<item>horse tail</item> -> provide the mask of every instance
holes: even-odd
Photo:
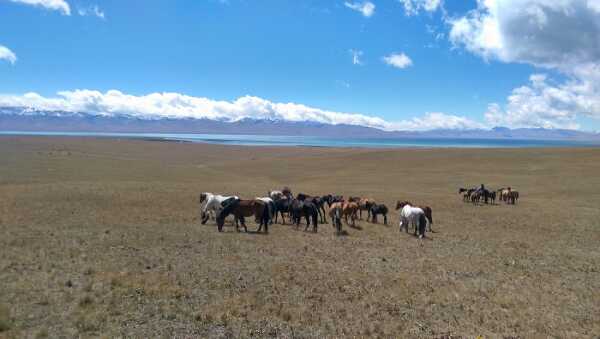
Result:
[[[426,217],[424,213],[423,213],[419,215],[419,235],[421,236],[425,236],[427,221]]]
[[[271,211],[272,209],[270,203],[266,203],[268,204],[264,204],[264,205],[261,217],[261,225],[262,223],[265,227],[265,232],[268,232],[268,226],[271,219]]]
[[[425,211],[427,219],[428,219],[430,224],[433,224],[432,211],[433,210],[429,207],[426,207]]]

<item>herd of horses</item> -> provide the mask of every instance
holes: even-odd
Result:
[[[219,233],[223,230],[226,217],[231,215],[237,232],[240,224],[248,232],[245,220],[249,217],[254,217],[258,227],[258,234],[263,230],[266,234],[270,225],[277,222],[281,217],[281,224],[285,225],[287,221],[298,229],[304,218],[306,224],[304,230],[308,231],[311,226],[313,232],[317,232],[319,224],[328,224],[327,214],[337,234],[342,234],[342,225],[344,221],[348,226],[356,228],[356,220],[362,220],[364,211],[366,215],[366,220],[378,224],[378,217],[383,216],[383,223],[387,225],[389,209],[385,204],[379,203],[372,198],[358,197],[351,196],[346,199],[343,195],[327,194],[317,196],[300,193],[294,196],[289,187],[285,187],[281,190],[269,191],[266,197],[257,197],[253,199],[242,199],[237,196],[226,196],[205,192],[200,194],[199,200],[201,208],[201,223],[205,224],[211,218],[215,220]],[[431,227],[433,223],[432,210],[431,206],[420,206],[413,204],[409,201],[397,201],[395,209],[400,212],[400,232],[403,228],[408,232],[411,225],[414,229],[414,234],[420,238],[425,237],[426,231],[433,232]],[[515,204],[519,198],[519,192],[514,190],[510,187],[496,190],[489,190],[482,185],[478,188],[459,188],[458,193],[463,195],[463,201],[475,204],[495,204],[497,198],[507,204]]]
[[[459,188],[458,193],[463,195],[463,201],[468,202],[475,204],[485,203],[486,204],[495,204],[497,199],[506,203],[514,205],[518,201],[519,197],[519,192],[514,190],[510,187],[506,188],[501,188],[497,190],[490,190],[486,189],[482,184],[480,188]]]
[[[317,196],[300,193],[295,196],[287,186],[281,190],[269,191],[266,197],[257,197],[253,199],[242,199],[237,196],[226,196],[205,192],[200,194],[199,200],[200,204],[201,223],[205,224],[211,217],[215,222],[220,233],[223,229],[225,218],[232,214],[236,231],[239,231],[239,223],[247,233],[245,218],[254,216],[256,222],[259,226],[257,232],[268,232],[269,225],[279,222],[277,218],[281,217],[281,224],[286,225],[286,220],[298,229],[303,218],[306,222],[305,232],[312,224],[312,231],[317,232],[319,223],[328,224],[327,216],[328,214],[337,234],[342,234],[342,224],[343,220],[350,227],[357,227],[356,220],[362,220],[364,211],[366,215],[366,220],[378,224],[378,217],[383,216],[383,223],[387,225],[389,209],[385,204],[377,203],[373,198],[355,197],[348,197],[347,199],[340,195],[328,194]],[[433,222],[431,206],[417,206],[408,201],[397,201],[395,210],[400,210],[400,229],[405,228],[407,233],[410,226],[414,226],[414,234],[424,238],[427,229],[432,232],[431,226]]]

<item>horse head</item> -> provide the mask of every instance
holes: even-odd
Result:
[[[203,193],[201,193],[199,197],[199,203],[202,204],[207,198],[207,193],[205,192]]]
[[[223,207],[220,211],[216,217],[216,221],[218,228],[219,231],[221,231],[224,224],[225,218],[234,211],[237,206],[239,206],[240,200],[241,199],[237,198],[232,197],[222,202]]]
[[[410,205],[410,202],[406,201],[397,201],[396,207],[396,211],[397,210],[404,208],[404,206],[409,205]]]

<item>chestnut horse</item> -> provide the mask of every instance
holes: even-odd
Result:
[[[350,217],[352,223],[352,227],[356,227],[356,223],[355,222],[357,218],[358,218],[357,213],[359,209],[359,205],[355,202],[340,202],[336,204],[342,204],[342,215],[344,218],[346,222],[346,224],[350,225],[348,221],[348,217]]]
[[[363,220],[362,219],[362,211],[366,211],[367,213],[367,219],[368,221],[371,216],[371,207],[374,203],[375,205],[375,200],[370,198],[362,198],[358,201],[359,209],[359,219]]]
[[[260,224],[257,232],[261,232],[263,225],[265,228],[265,233],[268,233],[268,227],[270,219],[268,204],[263,201],[255,199],[253,200],[243,200],[234,198],[229,200],[219,213],[216,219],[219,232],[221,232],[223,227],[225,218],[229,215],[233,213],[236,231],[239,231],[238,226],[238,221],[241,223],[247,233],[248,231],[245,222],[245,217],[255,216],[257,220],[259,220]]]

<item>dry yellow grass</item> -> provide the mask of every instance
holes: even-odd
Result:
[[[5,137],[0,139],[0,295],[0,337],[119,336],[131,337],[184,336],[219,337],[350,337],[522,337],[593,338],[600,335],[600,149],[436,150],[417,149],[389,150],[298,148],[253,148],[127,140]],[[229,226],[220,234],[213,224],[199,225],[197,197],[201,191],[238,194],[250,198],[287,184],[296,192],[369,196],[390,206],[398,199],[408,199],[433,206],[436,232],[423,242],[398,231],[396,212],[391,216],[390,227],[361,222],[361,230],[346,228],[348,236],[336,237],[330,225],[320,225],[318,234],[293,230],[290,226],[273,225],[268,236],[237,233]],[[512,185],[522,193],[518,205],[476,206],[463,203],[456,191],[459,186],[483,184],[493,187]]]

